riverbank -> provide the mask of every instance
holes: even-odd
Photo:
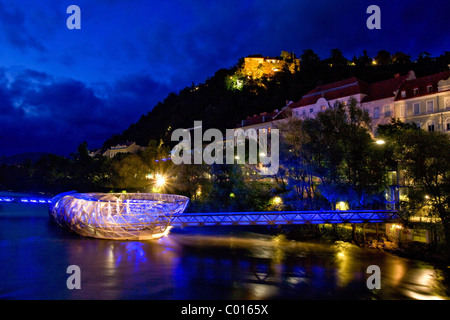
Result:
[[[429,263],[440,268],[447,268],[450,264],[450,254],[443,243],[425,243],[414,241],[390,241],[384,232],[367,232],[360,229],[352,230],[351,226],[339,225],[298,225],[296,226],[281,226],[271,230],[277,235],[284,235],[288,240],[326,242],[333,243],[337,241],[342,241],[354,244],[358,247],[387,252],[396,256]]]

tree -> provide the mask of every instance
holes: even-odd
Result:
[[[431,54],[425,51],[419,54],[417,61],[417,63],[422,64],[424,64],[431,63],[433,59],[431,56]]]
[[[422,130],[404,130],[400,133],[392,136],[395,140],[395,152],[401,167],[406,170],[407,177],[411,179],[413,184],[412,192],[416,195],[412,200],[421,205],[428,205],[431,209],[431,213],[435,214],[441,219],[447,247],[450,251],[450,142],[450,137],[444,133],[438,132],[429,132]]]
[[[316,187],[312,168],[313,154],[308,147],[311,146],[311,139],[304,126],[305,124],[303,120],[291,116],[285,123],[278,125],[280,132],[280,165],[279,176],[283,178],[279,181],[281,189],[285,191],[284,196],[285,203],[295,209],[300,210],[320,209],[322,203],[319,201],[320,197],[316,193]]]
[[[137,154],[119,154],[114,157],[112,164],[111,163],[114,175],[112,178],[113,187],[118,188],[136,190],[144,189],[148,189],[150,185],[146,178],[148,172],[148,168]]]
[[[407,64],[411,63],[411,56],[408,55],[402,52],[396,52],[392,57],[392,62],[395,64]]]
[[[330,57],[327,60],[329,65],[330,65],[333,67],[342,66],[346,66],[348,63],[348,61],[344,56],[341,50],[339,49],[333,49],[332,48]]]
[[[356,65],[361,66],[367,66],[371,65],[372,61],[372,60],[369,56],[367,50],[363,50],[362,56],[361,54],[356,60]]]
[[[336,101],[334,107],[318,114],[317,118],[308,121],[317,121],[316,127],[321,128],[312,141],[316,145],[315,151],[319,160],[315,163],[316,173],[321,179],[320,191],[334,205],[337,200],[348,202],[351,208],[366,208],[370,206],[378,206],[382,200],[382,194],[386,186],[386,173],[384,160],[380,155],[380,151],[375,147],[369,131],[371,120],[367,112],[358,107],[356,99],[350,99],[346,105]]]
[[[376,148],[369,132],[370,118],[367,112],[362,110],[355,99],[350,99],[346,105],[338,102],[332,107],[318,113],[316,118],[301,120],[291,120],[281,140],[283,154],[281,158],[286,157],[282,164],[282,171],[286,176],[288,191],[298,190],[299,199],[313,193],[314,198],[321,195],[327,199],[331,208],[334,209],[337,201],[345,201],[354,209],[359,208],[376,207],[384,201],[382,195],[387,183],[384,157],[380,150]]]
[[[374,58],[377,64],[380,65],[387,65],[392,63],[392,59],[391,55],[388,51],[384,50],[380,50],[377,54],[375,58]]]
[[[307,68],[316,67],[320,62],[321,61],[319,56],[311,49],[305,49],[300,57],[301,61],[301,68]]]

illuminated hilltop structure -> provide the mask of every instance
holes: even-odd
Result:
[[[237,71],[226,80],[227,86],[230,90],[240,90],[247,84],[251,82],[260,86],[264,86],[262,79],[271,80],[278,72],[286,71],[294,73],[300,70],[300,59],[296,58],[295,54],[286,51],[282,51],[280,57],[264,57],[263,55],[257,54],[248,56],[242,59],[238,67]]]
[[[283,70],[288,70],[292,73],[296,72],[300,70],[300,59],[296,58],[295,54],[286,51],[282,51],[280,57],[265,57],[261,55],[252,55],[244,58],[244,63],[240,71],[244,75],[251,78],[255,79],[259,79],[263,77],[270,77]]]

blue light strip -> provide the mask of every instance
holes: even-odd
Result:
[[[51,203],[51,199],[49,198],[26,197],[0,197],[0,202],[15,203],[25,203],[42,204],[46,204]]]

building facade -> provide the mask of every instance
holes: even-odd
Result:
[[[395,101],[401,88],[405,82],[416,79],[415,73],[413,71],[409,71],[406,75],[402,76],[396,74],[393,78],[378,82],[373,83],[368,86],[367,96],[362,101],[361,107],[368,112],[372,120],[372,131],[375,135],[378,125],[387,125],[396,114],[395,105]]]
[[[348,79],[325,85],[319,86],[307,93],[298,102],[291,104],[292,114],[293,116],[301,119],[313,118],[320,112],[334,106],[334,104],[338,101],[345,104],[352,98],[354,98],[360,106],[362,100],[367,96],[367,90],[368,84],[363,81],[356,78],[356,76]]]
[[[334,106],[336,102],[346,104],[352,98],[356,99],[357,105],[368,112],[372,120],[372,134],[376,136],[378,125],[390,123],[392,118],[397,118],[406,123],[413,123],[426,130],[450,133],[450,70],[431,75],[417,78],[414,71],[410,71],[402,76],[396,74],[393,78],[369,84],[355,77],[317,87],[306,94],[297,102],[291,103],[287,106],[292,112],[292,116],[302,119],[313,118],[320,112]],[[284,118],[269,113],[267,118],[264,113],[243,120],[240,127],[260,129],[268,129]],[[272,117],[271,121],[267,122],[268,117]]]
[[[399,92],[394,102],[395,108],[395,117],[406,123],[414,123],[421,128],[428,131],[438,131],[450,133],[450,71],[446,71],[435,74],[406,81],[401,87]]]

